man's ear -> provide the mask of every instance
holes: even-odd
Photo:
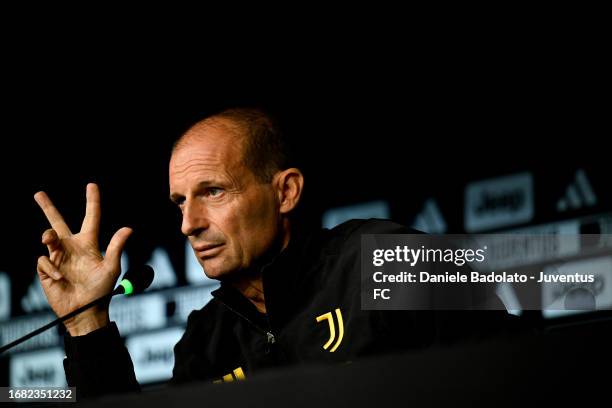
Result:
[[[297,205],[300,199],[302,193],[304,182],[304,178],[300,170],[296,168],[289,168],[275,174],[274,179],[274,185],[277,191],[279,202],[279,210],[281,214],[286,214],[292,211]]]

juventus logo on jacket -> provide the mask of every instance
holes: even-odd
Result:
[[[333,342],[334,344],[328,352],[335,352],[338,348],[343,340],[344,334],[344,326],[342,314],[340,308],[335,308],[335,314],[337,322],[338,332],[337,341],[336,338],[336,324],[333,317],[332,312],[328,312],[317,317],[316,320],[317,322],[321,322],[325,320],[328,322],[330,335],[328,341],[322,346],[324,350],[327,350]]]

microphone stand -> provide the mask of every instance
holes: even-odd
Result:
[[[72,317],[80,313],[93,306],[107,302],[115,295],[125,293],[125,288],[120,284],[114,291],[95,300],[81,307],[80,307],[64,316],[53,321],[10,343],[1,347],[0,348],[0,354],[21,343]]]

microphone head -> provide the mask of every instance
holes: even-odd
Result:
[[[130,268],[126,273],[120,283],[118,289],[124,288],[123,289],[122,293],[128,296],[134,294],[142,293],[145,290],[151,285],[154,277],[154,271],[152,267],[148,265],[141,265],[134,268]]]

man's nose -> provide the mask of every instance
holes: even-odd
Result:
[[[203,205],[202,205],[195,200],[186,200],[183,210],[181,232],[188,237],[197,235],[208,227],[208,221],[207,212]]]

